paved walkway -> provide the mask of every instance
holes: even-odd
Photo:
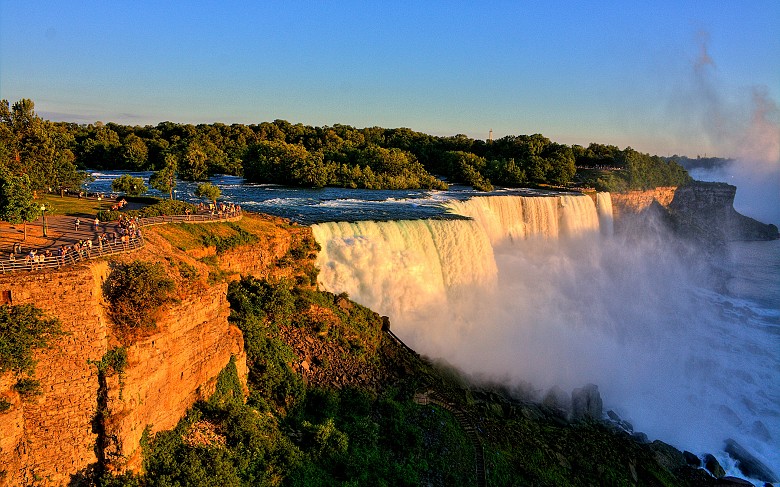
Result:
[[[12,251],[14,244],[20,244],[24,254],[32,248],[43,250],[49,249],[53,251],[61,245],[72,245],[81,240],[93,240],[100,234],[105,233],[118,232],[118,222],[100,223],[99,230],[95,231],[93,226],[94,218],[90,220],[80,219],[81,222],[77,230],[75,225],[76,217],[66,216],[46,216],[47,237],[43,237],[43,229],[42,218],[27,224],[27,239],[24,241],[24,224],[13,225],[6,222],[0,222],[0,251],[3,257],[7,257],[8,253]]]
[[[100,222],[95,226],[94,218],[86,220],[78,218],[80,225],[76,225],[77,217],[65,216],[46,216],[46,236],[43,235],[44,226],[42,218],[27,224],[27,239],[24,239],[24,225],[11,225],[6,222],[0,222],[0,273],[29,270],[38,270],[76,263],[82,260],[102,257],[107,255],[135,250],[144,244],[142,236],[131,236],[126,243],[119,239],[120,229],[118,222]],[[213,214],[205,212],[191,215],[162,216],[139,219],[140,227],[178,222],[185,223],[203,223],[239,220],[242,213],[228,214]],[[59,249],[64,246],[72,247],[78,242],[91,240],[93,244],[90,251],[77,252],[73,251],[67,253],[67,257],[59,258]],[[25,258],[32,248],[43,259],[39,265],[31,262]],[[105,233],[109,236],[117,235],[117,240],[110,238],[104,247],[98,242],[97,237]],[[22,246],[17,252],[11,259],[11,254],[15,246]],[[48,250],[51,256],[43,257]]]

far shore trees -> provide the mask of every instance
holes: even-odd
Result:
[[[340,124],[318,127],[278,120],[251,125],[214,123],[193,125],[162,122],[156,125],[132,126],[98,122],[86,125],[42,120],[34,114],[32,101],[24,99],[10,106],[4,99],[0,107],[0,164],[9,168],[17,175],[27,174],[33,192],[54,187],[76,189],[82,185],[85,175],[79,168],[137,171],[165,171],[156,182],[161,184],[171,158],[176,160],[175,177],[188,181],[206,181],[215,174],[243,176],[250,182],[270,183],[317,188],[325,186],[373,189],[447,189],[442,177],[452,184],[467,184],[486,191],[493,186],[569,186],[576,184],[607,190],[641,189],[650,186],[679,186],[691,179],[676,161],[613,146],[593,143],[587,146],[559,144],[542,135],[509,135],[493,140],[473,139],[465,135],[435,136],[405,128],[355,127]],[[162,190],[172,198],[172,188],[165,184]]]
[[[23,99],[11,105],[7,100],[0,100],[0,166],[6,168],[15,176],[27,176],[27,186],[32,192],[62,190],[79,190],[88,177],[86,172],[78,170],[75,164],[75,157],[71,149],[76,143],[73,133],[67,127],[44,120],[34,112],[34,103],[28,99]]]

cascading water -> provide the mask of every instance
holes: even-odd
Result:
[[[602,234],[607,235],[613,235],[613,213],[611,195],[607,192],[599,192],[597,195],[596,202],[599,224]]]
[[[722,295],[702,284],[702,269],[671,250],[670,234],[644,238],[612,236],[611,198],[604,192],[594,200],[586,196],[490,196],[446,203],[450,211],[471,220],[430,220],[317,224],[312,229],[323,250],[318,256],[321,286],[330,291],[348,293],[353,299],[391,318],[393,330],[413,348],[432,357],[442,358],[469,373],[532,387],[540,394],[554,385],[570,390],[590,382],[598,384],[606,403],[648,434],[693,451],[716,453],[728,467],[727,457],[719,452],[726,437],[736,438],[777,471],[776,438],[780,437],[780,399],[775,382],[779,365],[776,355],[779,316]]]
[[[390,316],[419,315],[446,305],[448,301],[471,288],[490,288],[495,282],[497,271],[491,245],[477,223],[469,220],[404,220],[385,222],[337,222],[317,224],[312,227],[315,237],[322,247],[318,257],[321,283],[324,289],[346,291],[357,301]]]
[[[599,228],[599,222],[592,199],[582,196],[563,195],[544,197],[507,196],[497,197],[476,197],[466,201],[452,201],[445,203],[451,213],[471,218],[477,222],[493,244],[498,244],[507,239],[520,240],[535,237],[550,239],[557,239],[561,233],[572,236],[590,232]],[[611,201],[608,193],[601,193],[607,195],[611,211]]]

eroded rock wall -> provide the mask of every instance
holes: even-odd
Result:
[[[152,230],[147,234],[147,246],[137,252],[116,257],[122,261],[140,260],[160,261],[174,272],[178,261],[195,266],[203,279],[179,288],[179,302],[161,311],[156,333],[126,342],[128,363],[122,374],[99,372],[94,364],[121,343],[106,312],[102,289],[110,267],[105,261],[64,269],[0,275],[0,304],[34,304],[48,315],[58,317],[66,334],[50,348],[39,352],[34,378],[41,382],[42,394],[26,402],[12,388],[17,379],[12,373],[0,374],[0,397],[11,403],[11,408],[0,414],[0,473],[0,485],[65,485],[88,477],[102,466],[114,471],[139,468],[141,463],[140,439],[147,426],[150,432],[173,428],[193,403],[212,394],[219,373],[235,355],[239,376],[245,381],[247,372],[242,332],[228,323],[227,283],[205,284],[210,271],[195,255],[177,250]],[[242,246],[216,256],[219,268],[231,279],[248,274],[260,277],[294,277],[311,264],[311,230],[273,218],[254,215],[252,223],[262,236],[256,244]]]
[[[611,193],[613,209],[613,215],[616,221],[631,214],[636,214],[646,210],[655,202],[664,207],[668,207],[674,197],[677,187],[660,187],[643,191],[631,191],[623,193]]]
[[[227,284],[221,283],[168,309],[158,322],[158,332],[127,347],[128,365],[124,374],[107,377],[108,397],[105,425],[106,443],[105,457],[110,468],[115,470],[136,469],[141,465],[140,439],[145,428],[149,428],[150,433],[173,428],[195,401],[206,399],[213,393],[217,375],[228,363],[231,357],[235,355],[240,377],[245,378],[247,373],[243,337],[239,329],[228,324],[229,306],[226,299]]]
[[[95,367],[89,364],[89,360],[100,360],[107,347],[108,326],[99,304],[102,298],[99,284],[100,278],[107,270],[106,263],[98,263],[91,267],[83,266],[60,271],[11,274],[0,276],[0,292],[5,304],[34,304],[48,315],[58,317],[66,334],[54,346],[38,353],[34,378],[40,381],[41,394],[25,401],[11,388],[17,379],[9,372],[0,377],[0,395],[11,402],[11,408],[6,413],[0,413],[0,469],[6,473],[0,483],[6,485],[57,485],[69,483],[71,475],[95,465],[97,461],[95,447],[97,435],[93,428],[98,384]]]
[[[611,194],[616,229],[620,229],[621,223],[650,209],[654,204],[665,209],[677,233],[711,241],[750,240],[765,240],[778,238],[778,231],[776,225],[767,225],[740,214],[733,207],[737,187],[725,183],[696,181],[681,187],[662,187],[644,191],[635,191]]]

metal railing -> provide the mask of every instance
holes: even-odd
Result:
[[[81,262],[117,254],[126,253],[142,248],[145,244],[142,233],[138,232],[134,237],[127,236],[127,242],[122,242],[120,238],[96,244],[91,247],[84,246],[77,250],[69,250],[65,254],[47,256],[41,253],[31,257],[27,255],[8,257],[0,259],[0,273],[4,274],[9,272],[30,271],[60,268],[67,265],[75,265]],[[240,211],[230,213],[202,213],[187,215],[158,216],[136,219],[140,227],[173,223],[213,223],[239,220],[242,215]]]
[[[74,265],[84,261],[132,251],[143,247],[145,243],[141,233],[136,236],[128,238],[124,243],[120,241],[100,243],[91,247],[84,246],[78,250],[70,250],[61,255],[50,255],[38,254],[32,257],[26,256],[0,259],[0,271],[4,274],[8,272],[29,271],[60,268],[66,265]]]

